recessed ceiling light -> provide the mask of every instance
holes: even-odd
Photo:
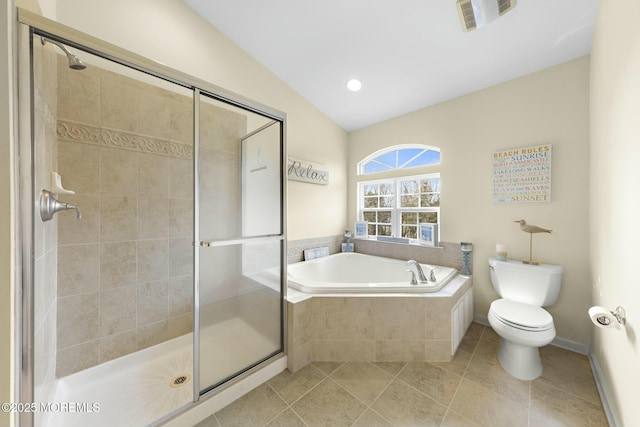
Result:
[[[362,84],[360,80],[353,78],[355,79],[350,79],[347,83],[347,87],[350,91],[355,92],[361,90],[362,86]]]

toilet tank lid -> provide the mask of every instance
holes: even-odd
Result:
[[[534,269],[541,270],[539,269],[548,270],[552,274],[561,274],[563,271],[563,267],[558,265],[548,264],[542,264],[536,265],[528,264],[524,264],[521,260],[509,259],[506,261],[500,261],[492,257],[489,260],[489,265],[494,268],[501,264],[507,264],[511,267],[518,268],[522,268],[523,272]]]

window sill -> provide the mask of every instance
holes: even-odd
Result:
[[[417,246],[434,249],[444,249],[444,246],[434,246],[420,243],[417,239],[402,238],[398,238],[386,236],[377,236],[375,237],[369,237],[355,238],[355,240],[363,240],[371,242],[376,242],[397,244],[402,245]]]

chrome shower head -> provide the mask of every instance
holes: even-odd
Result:
[[[69,51],[67,47],[60,43],[41,36],[41,41],[43,45],[48,42],[57,46],[65,53],[68,59],[68,64],[70,69],[77,70],[82,70],[86,68],[86,65],[75,55]]]

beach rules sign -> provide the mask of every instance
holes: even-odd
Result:
[[[551,144],[530,147],[509,149],[495,152],[493,154],[493,201],[497,203],[538,203],[551,201],[551,171],[552,149]]]

